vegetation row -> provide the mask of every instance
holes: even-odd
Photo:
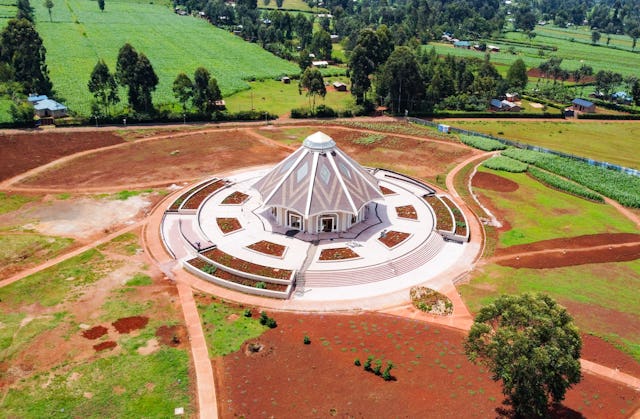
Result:
[[[598,202],[604,202],[604,198],[602,196],[583,186],[550,173],[536,168],[532,166],[528,166],[528,173],[535,178],[545,184],[554,188],[582,197]]]

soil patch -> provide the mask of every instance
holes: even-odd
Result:
[[[124,142],[122,138],[111,132],[96,131],[94,132],[32,133],[28,134],[24,133],[16,134],[0,135],[0,149],[2,147],[3,163],[0,167],[0,180],[5,180],[68,155],[74,154],[78,152],[100,148]]]
[[[402,206],[394,208],[396,209],[397,216],[401,218],[414,219],[414,220],[418,218],[417,215],[415,208],[411,205],[405,205],[407,206]]]
[[[519,189],[518,183],[492,173],[484,172],[476,172],[472,179],[472,186],[484,189],[501,192],[513,192]]]
[[[384,196],[385,195],[393,195],[397,193],[389,188],[382,186],[380,186],[380,189]]]
[[[236,191],[226,197],[221,203],[221,204],[226,205],[237,205],[242,203],[248,199],[249,197],[248,195],[238,191]]]
[[[130,333],[131,331],[144,328],[147,324],[150,318],[141,316],[134,316],[132,317],[120,318],[112,324],[118,332],[118,333],[123,334]]]
[[[360,256],[351,249],[346,247],[342,247],[340,248],[322,249],[321,254],[320,252],[319,260],[323,261],[324,260],[328,261],[329,260],[341,260],[357,258]]]
[[[640,242],[640,234],[624,233],[614,233],[612,234],[600,234],[586,235],[567,238],[560,238],[541,241],[526,244],[511,246],[507,248],[496,249],[495,256],[501,256],[552,249],[579,249],[589,247],[629,243]]]
[[[96,352],[113,349],[118,345],[115,341],[106,341],[95,345],[93,347]]]
[[[221,231],[225,234],[227,234],[237,230],[241,229],[241,224],[237,218],[216,218],[216,222]]]
[[[514,257],[510,259],[496,261],[497,264],[515,268],[531,268],[536,269],[553,268],[586,264],[592,264],[612,262],[619,262],[635,260],[640,258],[640,243],[623,247],[604,249],[588,249],[584,250],[572,249],[564,249],[535,254],[527,254]]]
[[[210,259],[223,265],[237,270],[243,272],[259,275],[272,278],[283,279],[289,279],[291,275],[292,271],[290,270],[275,268],[257,264],[240,259],[224,252],[217,248],[216,248],[203,252],[203,255]]]
[[[383,237],[377,239],[386,246],[390,248],[394,247],[402,242],[407,239],[411,234],[404,232],[393,231],[393,230],[385,233]]]
[[[90,329],[86,330],[82,333],[82,336],[88,339],[93,340],[98,338],[106,334],[108,330],[106,327],[99,325],[101,326],[96,326]]]
[[[582,335],[583,343],[582,358],[617,370],[636,377],[640,377],[640,363],[630,356],[620,351],[610,343],[596,336],[590,335]]]
[[[186,327],[184,325],[180,325],[166,326],[166,325],[158,328],[155,335],[158,339],[161,344],[173,347],[185,347],[188,340],[188,336]]]
[[[248,248],[258,252],[273,256],[282,257],[287,247],[285,246],[268,241],[263,240],[252,244],[248,246]]]
[[[289,417],[294,410],[299,417],[371,417],[385,411],[399,417],[423,417],[456,418],[461,416],[482,418],[496,417],[496,409],[504,407],[500,384],[491,381],[489,373],[468,361],[463,350],[464,333],[414,320],[369,313],[354,315],[281,313],[275,315],[279,328],[267,331],[256,342],[264,347],[254,355],[246,355],[246,345],[239,351],[214,361],[217,378],[218,403],[221,417]],[[568,392],[560,413],[554,417],[577,417],[579,412],[586,417],[626,417],[640,405],[639,394],[632,389],[586,374],[583,381]],[[397,380],[389,382],[354,365],[356,357],[363,363],[369,355],[382,360],[383,369],[390,360],[395,366],[390,372]],[[306,334],[312,342],[306,345],[302,342]]]

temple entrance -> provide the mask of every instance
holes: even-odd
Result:
[[[320,219],[319,231],[324,232],[333,232],[335,231],[337,226],[336,225],[337,223],[336,216],[322,216]]]
[[[292,213],[288,213],[288,226],[293,229],[300,230],[302,230],[302,218],[300,215]]]

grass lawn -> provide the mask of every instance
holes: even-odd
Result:
[[[9,233],[0,233],[0,274],[6,268],[38,264],[55,257],[74,242],[72,238],[50,237],[34,233],[19,233],[15,234]]]
[[[315,13],[326,12],[326,9],[316,7],[310,8],[308,4],[302,0],[284,0],[281,9],[284,10],[294,10],[311,13],[311,12]],[[268,0],[268,4],[265,3],[265,0],[258,0],[258,8],[263,9],[277,9],[277,4],[275,0]]]
[[[95,1],[69,0],[52,9],[53,23],[49,22],[48,12],[41,2],[32,3],[36,13],[37,28],[47,49],[47,62],[55,89],[64,103],[73,111],[86,115],[90,114],[91,96],[86,86],[91,72],[98,59],[104,59],[112,72],[115,68],[118,51],[123,44],[128,42],[149,58],[160,81],[154,96],[154,103],[158,104],[176,101],[172,91],[172,84],[179,72],[186,72],[191,78],[196,67],[203,66],[217,79],[224,96],[248,88],[248,79],[274,78],[284,74],[299,74],[298,66],[281,59],[265,51],[257,45],[246,42],[230,33],[217,28],[201,19],[177,16],[169,7],[151,4],[116,0],[108,2],[105,11],[101,13]],[[126,94],[122,90],[121,99],[126,101]]]
[[[478,312],[481,307],[489,303],[502,294],[518,294],[526,292],[541,292],[546,293],[567,307],[582,331],[595,334],[613,342],[640,361],[640,332],[624,323],[638,324],[640,320],[640,295],[633,291],[640,287],[640,260],[630,262],[583,265],[551,269],[518,269],[494,265],[487,265],[473,275],[469,283],[457,287],[471,312]]]
[[[14,194],[9,195],[4,192],[0,192],[0,214],[2,214],[17,210],[25,204],[35,200],[39,198],[37,198]]]
[[[584,121],[578,122],[505,121],[496,121],[490,120],[476,121],[459,120],[445,122],[452,126],[493,135],[520,142],[539,146],[579,156],[612,163],[640,170],[640,160],[637,155],[640,150],[640,124],[625,122]]]
[[[259,111],[265,111],[279,115],[289,114],[292,108],[310,107],[310,99],[304,90],[300,95],[298,89],[298,80],[291,80],[291,84],[285,84],[280,81],[272,80],[250,82],[250,90],[241,91],[225,99],[228,110],[232,112],[254,108]],[[337,92],[329,85],[325,98],[315,97],[316,106],[323,104],[337,110],[344,110],[354,106],[354,100],[350,92]],[[347,77],[325,77],[325,82],[331,83],[338,80],[348,84]]]
[[[513,192],[504,193],[482,189],[477,189],[485,196],[489,198],[495,207],[499,208],[512,228],[499,236],[499,247],[506,247],[556,238],[571,237],[589,234],[627,232],[637,233],[636,225],[621,215],[611,206],[595,203],[551,189],[524,174],[517,174],[494,171],[480,167],[479,171],[487,171],[511,180],[519,184],[519,189]]]

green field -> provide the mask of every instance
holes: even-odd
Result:
[[[640,320],[640,299],[637,293],[632,291],[640,287],[640,260],[630,262],[616,263],[590,264],[551,269],[518,269],[493,265],[484,266],[482,270],[475,273],[469,283],[457,287],[464,301],[473,313],[502,294],[520,294],[526,292],[544,292],[569,308],[582,332],[594,334],[611,341],[640,361],[640,335],[626,327],[625,322],[636,323]],[[608,322],[599,318],[601,312],[619,319],[619,324]]]
[[[4,28],[8,22],[11,18],[15,17],[17,10],[15,1],[7,0],[0,0],[0,29]]]
[[[481,167],[479,170],[497,174],[519,184],[518,190],[508,193],[497,192],[483,189],[482,194],[488,197],[496,207],[501,210],[512,228],[502,234],[499,239],[500,247],[506,247],[557,238],[578,236],[592,234],[625,232],[636,233],[637,229],[635,225],[616,211],[613,207],[603,204],[594,203],[574,196],[550,189],[525,174],[518,174],[492,171]]]
[[[498,40],[483,40],[488,44],[499,46],[502,51],[490,54],[492,64],[504,67],[510,66],[516,59],[521,58],[525,63],[528,69],[538,67],[542,62],[554,57],[563,58],[562,67],[568,70],[574,70],[585,64],[593,67],[594,73],[600,70],[610,70],[620,73],[624,76],[637,75],[637,70],[640,65],[640,54],[630,52],[628,49],[622,49],[624,37],[617,37],[615,42],[621,45],[620,49],[616,49],[602,45],[606,38],[604,33],[602,37],[600,46],[569,41],[571,38],[578,39],[581,32],[562,30],[554,31],[554,28],[537,26],[535,31],[538,35],[530,42],[526,35],[520,32],[507,32],[504,36],[504,41]],[[437,43],[427,44],[426,48],[435,47],[437,54],[483,59],[486,53],[478,51],[456,48],[449,44]],[[539,45],[556,47],[557,51],[544,50],[541,57]],[[530,45],[513,45],[508,43],[509,40],[523,42]],[[510,52],[511,47],[515,53]],[[632,41],[627,37],[629,43]],[[503,67],[502,72],[506,71]]]
[[[612,163],[640,170],[640,159],[637,154],[640,150],[640,124],[627,122],[578,122],[504,121],[487,120],[479,121],[456,120],[458,121],[441,121],[453,126],[528,144],[535,145],[579,156]]]
[[[226,31],[214,27],[202,19],[178,16],[168,8],[152,4],[115,0],[107,2],[105,12],[101,14],[95,1],[68,0],[64,3],[57,3],[52,11],[53,23],[49,22],[48,12],[41,2],[34,2],[38,29],[47,49],[47,62],[52,80],[59,97],[73,112],[88,115],[92,98],[87,88],[87,81],[96,62],[100,57],[106,61],[111,71],[114,71],[119,48],[128,41],[138,51],[148,56],[160,80],[158,88],[154,95],[154,104],[176,102],[171,87],[178,73],[185,72],[191,76],[198,66],[206,67],[219,82],[223,96],[248,88],[247,79],[277,78],[280,74],[296,74],[300,71],[296,65],[281,59],[265,51],[255,44],[248,43]],[[123,91],[120,99],[127,99]]]
[[[288,114],[291,108],[310,107],[310,100],[305,91],[298,93],[298,80],[292,80],[290,84],[285,84],[279,81],[271,80],[264,80],[250,83],[251,89],[240,92],[226,98],[227,109],[231,112],[236,112],[242,110],[254,109],[260,111],[266,111],[278,115]],[[325,98],[316,97],[316,105],[324,104],[336,110],[344,110],[354,105],[354,100],[350,92],[338,92],[329,87]],[[331,83],[338,80],[348,83],[348,79],[344,77],[326,77],[325,82]]]
[[[283,4],[281,10],[296,10],[304,12],[312,13],[320,13],[325,12],[326,14],[326,9],[322,8],[314,7],[313,9],[309,7],[309,5],[302,0],[283,0]],[[264,0],[258,0],[258,9],[277,9],[277,4],[275,0],[270,0],[268,6]]]

